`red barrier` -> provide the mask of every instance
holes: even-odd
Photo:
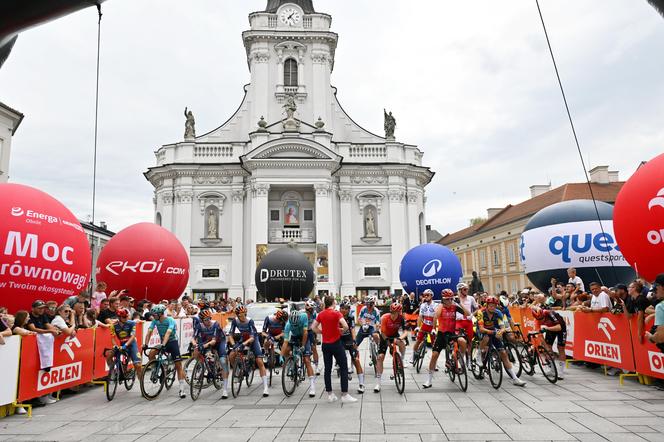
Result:
[[[580,360],[611,366],[631,371],[635,371],[634,355],[631,338],[630,325],[625,314],[616,315],[605,313],[575,313],[574,318],[574,358]]]
[[[664,378],[664,353],[661,352],[658,347],[651,343],[645,338],[641,341],[638,335],[638,329],[637,318],[635,315],[630,321],[630,325],[632,332],[632,345],[633,347],[637,373],[643,374],[649,376],[659,378]],[[650,329],[654,321],[650,321],[644,325],[644,332]]]
[[[92,381],[94,358],[94,337],[95,331],[91,329],[77,331],[76,336],[72,338],[61,336],[55,338],[53,350],[53,365],[48,372],[40,370],[40,360],[35,336],[29,336],[23,337],[21,347],[20,374],[18,400],[21,402]]]

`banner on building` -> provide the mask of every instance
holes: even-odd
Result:
[[[328,250],[328,244],[317,244],[316,249],[316,265],[315,265],[317,276],[317,281],[322,283],[329,282],[329,273]]]

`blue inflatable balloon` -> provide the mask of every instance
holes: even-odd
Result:
[[[400,278],[403,288],[408,293],[413,292],[419,297],[424,290],[431,289],[434,293],[434,299],[440,299],[442,289],[450,289],[456,292],[456,286],[461,281],[463,274],[461,263],[455,254],[448,248],[438,244],[423,244],[408,251],[400,263]]]

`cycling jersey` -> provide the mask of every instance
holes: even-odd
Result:
[[[210,326],[206,327],[204,323],[200,323],[199,327],[195,330],[194,335],[194,339],[200,344],[206,344],[215,339],[219,342],[220,339],[223,332],[217,322],[211,322]]]
[[[489,330],[498,330],[503,328],[503,315],[497,308],[492,315],[486,310],[482,310],[478,317],[478,329],[483,328]]]
[[[374,306],[371,312],[370,310],[369,312],[368,307],[364,306],[360,312],[359,316],[360,320],[359,323],[362,325],[366,324],[373,325],[380,323],[380,313]]]
[[[434,324],[434,317],[436,308],[436,304],[432,301],[427,303],[423,302],[419,308],[419,316],[421,320],[421,330],[425,332],[429,332],[433,330]]]
[[[438,319],[438,331],[444,333],[455,333],[456,329],[456,316],[459,312],[463,314],[463,310],[459,305],[453,304],[449,306],[442,305],[439,307],[440,311]]]
[[[405,323],[403,315],[398,315],[396,319],[392,319],[391,314],[387,313],[382,316],[380,320],[381,330],[382,335],[388,338],[393,338],[398,337],[399,333],[399,329],[405,329]]]
[[[308,322],[307,326],[307,330],[311,331],[312,326],[317,317],[317,313],[314,311],[310,312],[312,313],[306,312],[305,312],[307,316],[307,320]]]
[[[459,304],[467,310],[471,315],[471,316],[465,317],[462,312],[461,317],[457,316],[457,320],[471,320],[472,314],[479,309],[479,307],[474,297],[470,296],[464,297],[459,297]]]
[[[263,332],[268,333],[270,336],[275,337],[283,333],[284,329],[283,321],[278,320],[273,316],[267,316],[264,321],[263,326]]]
[[[150,335],[156,327],[159,335],[162,341],[168,330],[171,330],[171,334],[168,342],[178,341],[177,332],[177,326],[176,322],[173,318],[169,317],[165,317],[163,321],[157,320],[153,320],[150,325],[148,331]]]
[[[307,312],[300,312],[300,318],[299,322],[297,326],[293,326],[289,320],[284,330],[285,340],[292,341],[294,337],[300,338],[304,335],[304,330],[309,330],[308,317]]]
[[[352,343],[352,334],[351,330],[353,329],[355,325],[354,323],[354,319],[350,314],[346,316],[344,316],[344,318],[348,326],[348,328],[346,331],[342,332],[342,339],[344,342],[351,341]]]
[[[554,311],[550,310],[542,310],[543,315],[544,315],[543,319],[538,321],[542,326],[551,327],[558,325],[561,325],[561,330],[566,330],[566,324],[564,318],[558,313]]]
[[[238,318],[235,318],[231,323],[229,333],[232,334],[238,333],[241,334],[241,341],[248,341],[251,337],[255,337],[258,333],[253,320],[249,319],[245,322],[240,322]]]
[[[112,332],[117,336],[121,344],[125,344],[131,337],[136,336],[136,325],[134,321],[128,320],[124,324],[118,321],[112,328]]]

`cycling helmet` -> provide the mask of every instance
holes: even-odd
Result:
[[[445,289],[441,292],[443,300],[444,299],[450,299],[450,300],[454,298],[454,294],[451,289]]]
[[[117,308],[116,315],[120,318],[128,318],[129,316],[129,312],[127,309],[123,308],[119,308],[118,310]]]
[[[397,302],[392,302],[394,303],[390,304],[390,312],[393,313],[400,313],[402,310],[402,306],[401,304]]]
[[[508,307],[509,305],[509,301],[507,297],[505,296],[500,296],[499,300],[503,307]]]
[[[235,308],[235,313],[236,315],[243,314],[243,313],[245,314],[247,313],[247,309],[246,308],[242,303]]]
[[[312,300],[310,300],[310,299],[306,301],[305,306],[306,309],[312,309],[316,308],[317,304]]]
[[[166,306],[162,304],[156,304],[151,308],[150,313],[155,316],[159,317],[166,312]]]
[[[376,302],[376,297],[372,295],[372,296],[367,297],[366,302],[367,305],[374,305]]]
[[[485,302],[487,305],[490,304],[498,305],[499,303],[498,299],[497,298],[493,296],[490,296],[485,299]]]
[[[531,307],[531,311],[533,315],[533,316],[536,320],[540,320],[544,318],[544,311],[540,308],[536,306],[532,306],[534,307]]]
[[[434,294],[432,290],[431,289],[427,289],[422,293],[423,297],[425,295],[432,296],[433,298],[433,294]]]
[[[457,292],[462,290],[463,289],[468,289],[468,285],[462,282],[461,282],[456,285]]]
[[[279,321],[285,322],[287,320],[288,316],[287,312],[286,312],[283,310],[279,310],[274,314],[275,318]]]
[[[298,326],[301,320],[301,315],[299,311],[295,310],[294,310],[290,312],[289,319],[289,323],[290,323],[292,327],[297,326]]]
[[[346,299],[344,299],[341,303],[340,305],[340,309],[350,309],[351,305],[350,301]]]
[[[201,320],[210,319],[212,318],[212,312],[209,310],[205,309],[199,313],[199,316]]]

